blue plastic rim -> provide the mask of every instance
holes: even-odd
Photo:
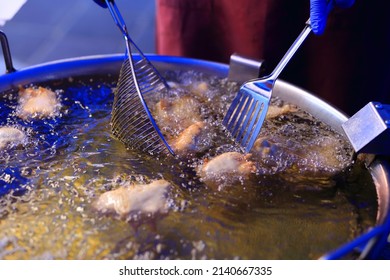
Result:
[[[98,74],[119,74],[120,68],[125,57],[122,53],[107,55],[89,56],[55,61],[26,68],[0,76],[0,92],[35,82],[40,82],[79,75]],[[377,187],[378,196],[382,207],[383,208],[378,218],[378,225],[350,242],[334,250],[323,255],[322,259],[341,259],[346,258],[352,253],[360,255],[360,258],[371,259],[385,259],[390,258],[389,242],[390,236],[390,202],[390,192],[389,188],[390,168],[388,161],[382,161],[374,165],[374,173],[379,175],[373,175],[375,183],[379,180],[374,176],[379,176],[382,185]],[[224,78],[228,77],[229,66],[225,64],[190,58],[153,55],[147,55],[148,59],[155,64],[159,71],[176,69],[185,70],[194,70],[203,72]],[[305,95],[312,95],[306,92]],[[13,169],[8,172],[15,172]],[[289,84],[287,88],[292,88]]]

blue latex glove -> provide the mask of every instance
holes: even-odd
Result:
[[[336,6],[342,8],[349,8],[354,4],[355,0],[310,0],[310,12],[311,26],[313,31],[316,35],[320,35],[324,33],[325,28],[328,15],[331,9],[331,7]]]

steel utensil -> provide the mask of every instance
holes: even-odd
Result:
[[[251,150],[263,124],[269,105],[273,89],[275,82],[279,75],[298,49],[311,31],[310,18],[306,23],[305,27],[271,74],[262,78],[249,81],[243,84],[227,112],[223,120],[223,124],[235,140],[248,152]]]
[[[108,8],[116,24],[122,33],[125,40],[127,50],[125,60],[122,65],[115,94],[111,121],[112,133],[129,148],[147,152],[154,155],[162,153],[175,155],[173,151],[165,139],[150,111],[144,97],[169,88],[166,82],[156,69],[132,40],[129,36],[125,22],[113,0],[94,1],[104,8]],[[136,49],[142,58],[138,61],[134,61],[132,55],[132,46]]]

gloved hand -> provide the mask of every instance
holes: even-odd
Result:
[[[325,28],[328,15],[332,7],[335,6],[342,8],[349,8],[354,4],[355,0],[310,0],[310,14],[311,26],[313,31],[316,35],[320,35],[324,33]]]

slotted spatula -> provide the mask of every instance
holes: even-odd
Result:
[[[163,153],[175,155],[173,151],[165,139],[154,119],[146,103],[144,97],[169,88],[166,82],[152,64],[131,39],[128,33],[126,25],[114,1],[115,0],[93,0],[102,7],[108,8],[116,24],[122,33],[125,40],[127,50],[125,61],[123,62],[118,81],[114,99],[111,122],[112,133],[129,148],[147,152],[154,155]],[[132,46],[137,50],[141,57],[139,61],[134,62],[132,55]]]
[[[235,140],[237,142],[244,148],[247,153],[251,150],[263,124],[269,105],[273,89],[275,82],[279,75],[298,49],[311,31],[310,18],[306,23],[305,27],[301,33],[278,64],[270,75],[262,78],[249,81],[243,84],[227,112],[223,120],[223,124]]]

